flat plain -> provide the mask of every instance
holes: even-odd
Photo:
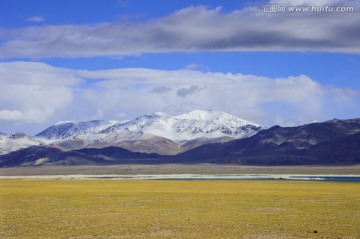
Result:
[[[360,183],[280,181],[231,181],[201,180],[197,181],[175,180],[170,181],[158,180],[0,180],[0,238],[201,238],[343,238],[360,238]]]

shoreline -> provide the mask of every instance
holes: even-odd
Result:
[[[122,175],[126,176],[139,175],[178,175],[182,174],[205,175],[285,175],[325,176],[360,176],[360,165],[342,166],[256,166],[228,165],[204,164],[171,164],[149,165],[128,164],[126,165],[120,165],[102,166],[92,165],[70,166],[52,166],[0,168],[0,177],[11,176],[45,176],[68,175]]]
[[[121,175],[117,174],[97,175],[90,175],[43,175],[21,176],[0,176],[0,180],[13,180],[17,179],[26,180],[191,180],[230,180],[241,181],[254,180],[287,181],[310,181],[343,182],[360,182],[360,175],[306,175],[302,174],[298,175],[272,174],[157,174],[145,175],[147,174],[139,175]]]

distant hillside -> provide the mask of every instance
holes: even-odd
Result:
[[[65,151],[58,148],[43,146],[33,146],[4,155],[0,155],[0,167],[27,166],[54,165],[91,165],[98,164],[102,165],[109,164],[134,163],[138,160],[142,160],[141,162],[148,159],[157,159],[160,155],[154,154],[138,153],[129,151],[125,149],[116,147],[110,147],[99,149],[85,149],[69,151]]]
[[[29,147],[32,146],[45,144],[41,141],[33,138],[23,133],[18,132],[18,133],[8,135],[0,133],[0,155],[9,153],[13,151],[16,151],[20,149]]]
[[[356,164],[360,163],[360,119],[355,119],[351,120],[335,120],[319,123],[314,123],[296,127],[285,127],[275,126],[269,129],[264,130],[253,136],[248,138],[236,140],[227,143],[219,144],[207,144],[178,155],[168,158],[168,161],[176,162],[199,163],[225,163],[249,165],[315,165]]]

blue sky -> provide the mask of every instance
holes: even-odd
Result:
[[[258,4],[265,1],[224,1],[220,2],[215,0],[207,1],[172,0],[171,2],[162,0],[155,0],[151,1],[145,0],[95,0],[91,1],[85,0],[55,0],[51,1],[43,0],[1,0],[1,23],[3,27],[15,27],[32,26],[31,22],[26,23],[26,19],[30,16],[42,16],[47,19],[43,24],[96,24],[100,22],[106,22],[120,20],[126,18],[137,21],[141,21],[168,15],[180,9],[191,6],[204,5],[210,7],[214,7],[223,6],[224,11],[231,11],[249,5]]]
[[[75,1],[65,0],[0,0],[0,73],[0,81],[2,92],[0,99],[0,132],[10,133],[19,130],[33,134],[53,123],[63,120],[82,121],[96,119],[129,119],[142,114],[160,111],[173,115],[197,108],[224,111],[266,126],[275,124],[295,125],[334,118],[354,118],[360,115],[360,71],[359,4],[355,1],[320,0],[316,4],[332,6],[354,6],[354,12],[344,13],[315,12],[311,13],[265,13],[260,10],[262,5],[307,6],[313,4],[310,0],[244,1],[189,1],[79,0]],[[190,94],[178,95],[185,90]]]

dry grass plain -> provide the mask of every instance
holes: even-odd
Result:
[[[280,238],[360,238],[360,183],[354,183],[274,181],[173,181],[129,180],[0,180],[0,238],[114,238],[263,238],[267,239]]]

